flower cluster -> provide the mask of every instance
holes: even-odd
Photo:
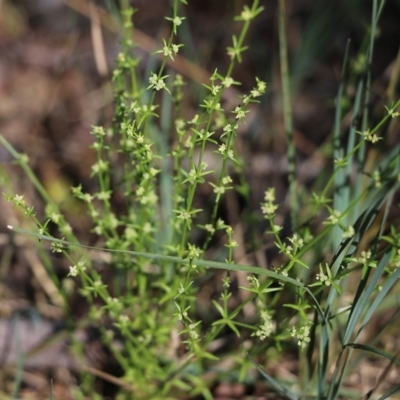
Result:
[[[304,244],[304,239],[300,237],[297,233],[294,233],[293,236],[288,238],[289,242],[291,242],[293,246],[294,250],[300,249]]]
[[[389,108],[386,106],[385,105],[386,111],[387,109],[388,114],[391,118],[395,118],[400,116],[400,113],[393,108]]]
[[[86,271],[85,261],[84,260],[80,260],[74,265],[69,267],[69,272],[68,276],[75,277],[80,273],[81,273]]]
[[[14,205],[14,209],[16,207],[22,208],[24,212],[24,214],[32,217],[35,218],[36,214],[36,213],[33,206],[32,207],[28,207],[25,202],[24,197],[23,195],[19,195],[17,194],[13,196],[8,195],[4,193],[3,194],[7,201],[11,201]]]
[[[310,337],[310,324],[306,324],[299,327],[300,328],[293,327],[290,331],[291,336],[298,340],[298,346],[303,350],[311,340]]]
[[[275,325],[272,319],[272,315],[267,311],[265,310],[261,312],[261,316],[260,317],[262,322],[261,323],[255,333],[252,334],[252,336],[256,336],[263,340],[271,335],[275,328]]]
[[[379,188],[383,186],[382,185],[381,174],[379,170],[375,170],[372,174],[372,178],[374,183],[375,188]]]
[[[202,254],[202,250],[198,247],[195,245],[189,243],[188,246],[188,258],[191,260],[200,258]]]
[[[372,133],[368,128],[367,130],[360,132],[362,131],[357,131],[361,136],[362,134],[363,139],[368,142],[375,143],[382,139],[382,138],[377,136],[376,133]]]
[[[218,153],[219,153],[225,157],[234,160],[234,153],[232,149],[228,149],[226,145],[227,144],[222,143],[218,148]]]
[[[161,53],[166,57],[171,58],[169,59],[174,60],[174,56],[178,54],[179,48],[183,46],[183,44],[172,44],[168,45],[164,39],[163,40],[164,45],[162,49],[155,52],[155,54],[160,53]]]
[[[170,91],[168,87],[166,85],[165,80],[168,76],[169,75],[163,76],[158,76],[157,74],[153,73],[152,73],[149,79],[149,82],[150,84],[147,89],[149,89],[151,88],[156,90],[157,91],[164,89],[169,93],[170,93]]]
[[[353,226],[351,224],[343,233],[343,235],[342,235],[344,239],[348,239],[354,236],[355,235],[355,231]]]
[[[265,192],[264,203],[261,204],[261,209],[263,214],[264,214],[267,219],[273,218],[278,207],[275,203],[275,188],[271,187]]]
[[[265,93],[266,88],[266,84],[265,82],[260,80],[256,77],[256,81],[257,83],[256,87],[252,89],[250,93],[251,93],[252,97],[254,97],[255,98],[260,96]]]
[[[340,211],[338,210],[332,210],[331,215],[329,216],[325,222],[325,224],[330,225],[335,225],[339,224],[342,216]]]
[[[156,116],[155,111],[157,108],[157,106],[153,104],[151,105],[145,104],[141,105],[138,101],[133,101],[130,106],[129,108],[129,112],[133,112],[136,116],[141,118],[150,116],[151,115]],[[127,135],[132,138],[134,138],[136,129],[134,124],[127,124],[126,127]]]
[[[203,177],[211,172],[207,170],[208,165],[204,162],[202,162],[198,169],[193,165],[191,169],[190,169],[188,173],[185,172],[186,178],[184,182],[183,183],[189,182],[189,183],[193,185],[197,183],[203,183],[204,181]]]
[[[185,17],[180,17],[176,15],[175,16],[171,18],[172,17],[167,17],[164,19],[171,21],[173,25],[173,31],[174,35],[177,35],[177,29],[182,23],[184,19],[185,21]]]
[[[366,250],[368,251],[362,250],[359,257],[351,257],[346,260],[351,261],[360,264],[365,268],[365,267],[369,267],[376,268],[377,264],[377,262],[372,258],[372,254],[371,250]]]
[[[210,185],[214,188],[214,193],[218,195],[216,196],[220,196],[223,195],[226,191],[233,188],[233,187],[229,185],[232,183],[232,180],[230,176],[227,176],[222,178],[220,183],[219,185],[213,184],[211,181]]]
[[[322,283],[323,285],[330,286],[330,284],[331,284],[328,276],[321,270],[319,274],[318,272],[316,275],[316,280]]]

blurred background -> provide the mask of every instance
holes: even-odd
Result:
[[[115,58],[119,52],[118,30],[114,15],[117,5],[114,0],[91,2],[84,0],[2,0],[0,18],[0,132],[21,151],[28,153],[35,170],[53,195],[62,198],[64,186],[86,180],[93,157],[87,146],[92,142],[89,133],[91,125],[103,124],[109,127],[112,114],[112,89],[108,79],[112,73]],[[347,42],[350,41],[350,64],[355,71],[363,63],[358,55],[366,47],[365,39],[370,20],[371,1],[355,0],[297,0],[287,2],[287,27],[296,146],[301,159],[311,157],[331,132],[334,112],[334,99],[337,92]],[[278,45],[277,0],[260,0],[265,9],[251,27],[247,40],[249,48],[242,63],[235,68],[233,77],[244,84],[231,94],[232,98],[252,88],[256,76],[268,83],[268,91],[242,135],[244,152],[250,154],[255,174],[268,174],[267,181],[286,171],[281,156],[285,150],[282,121]],[[202,0],[191,0],[185,8],[187,23],[182,26],[180,40],[185,44],[174,68],[197,84],[205,82],[216,67],[223,72],[229,63],[225,48],[230,45],[232,35],[238,32],[239,24],[232,20],[248,2],[241,0],[220,1]],[[400,0],[389,0],[383,10],[372,67],[372,104],[381,104],[387,97],[386,88],[398,56],[400,31]],[[133,39],[137,44],[134,50],[142,59],[143,72],[149,62],[150,54],[160,48],[161,40],[169,31],[169,23],[164,19],[170,11],[170,4],[168,0],[130,1],[138,10],[134,17],[135,31]],[[6,162],[9,156],[0,148],[1,161]],[[184,61],[192,61],[200,67],[195,70]],[[304,179],[313,179],[313,173],[308,169]]]
[[[112,91],[108,79],[112,73],[115,58],[120,50],[114,13],[117,6],[114,0],[105,0],[92,3],[86,0],[2,0],[0,4],[0,132],[21,151],[28,153],[37,173],[54,196],[64,196],[63,185],[87,180],[93,156],[87,146],[92,142],[89,133],[91,125],[103,124],[109,127],[112,114]],[[350,41],[350,64],[355,70],[361,62],[357,54],[365,47],[366,32],[370,22],[371,1],[355,0],[297,0],[287,2],[287,27],[296,146],[300,157],[311,157],[331,132],[334,112],[334,101],[337,91],[347,42]],[[230,95],[235,96],[252,88],[256,76],[268,83],[268,91],[261,101],[256,114],[247,125],[242,137],[245,149],[252,156],[255,173],[284,173],[285,167],[279,159],[285,150],[282,122],[278,45],[277,1],[273,0],[260,0],[265,9],[251,27],[247,40],[249,48],[242,63],[235,68],[233,77],[243,83]],[[239,24],[232,20],[248,2],[241,0],[223,1],[191,0],[185,9],[187,21],[182,27],[180,40],[185,44],[174,69],[201,85],[216,68],[223,72],[229,63],[225,48],[230,45],[232,35],[238,32]],[[398,56],[400,31],[400,0],[389,0],[383,10],[372,67],[372,104],[380,103],[387,98],[386,87]],[[161,40],[169,31],[169,23],[164,19],[170,11],[170,4],[168,0],[130,1],[138,10],[134,17],[135,31],[133,39],[138,45],[134,50],[142,59],[141,67],[145,70],[151,53],[160,48]],[[1,161],[7,162],[8,156],[2,148],[0,152]],[[195,62],[200,68],[193,70],[186,60]],[[276,162],[267,162],[276,156]],[[99,54],[97,62],[94,55]]]
[[[111,126],[113,95],[110,79],[120,47],[115,11],[120,7],[115,0],[90,1],[86,0],[0,0],[0,132],[18,151],[28,154],[31,166],[54,200],[62,205],[72,226],[81,240],[87,242],[91,226],[71,200],[70,187],[82,183],[90,193],[93,183],[89,173],[95,154],[89,147],[92,142],[90,131],[92,125]],[[335,99],[339,84],[346,47],[349,42],[349,68],[355,74],[361,70],[371,12],[372,1],[358,0],[287,0],[286,7],[295,142],[297,150],[300,180],[306,185],[314,180],[324,167],[326,161],[320,150],[326,145],[333,127]],[[236,96],[251,90],[257,77],[267,82],[267,93],[252,110],[247,124],[240,129],[240,141],[247,169],[254,207],[258,207],[265,188],[272,185],[278,188],[278,196],[284,201],[286,194],[287,164],[285,154],[286,148],[282,118],[277,9],[277,0],[261,0],[260,4],[265,8],[251,27],[246,40],[249,49],[244,55],[243,62],[234,69],[233,78],[243,83],[225,95],[227,107],[236,101]],[[189,5],[184,9],[186,19],[178,38],[185,45],[175,63],[167,67],[192,81],[193,101],[187,103],[186,115],[195,113],[196,96],[201,97],[201,87],[216,68],[223,73],[229,64],[225,48],[231,44],[232,35],[239,33],[239,25],[233,19],[249,1],[243,0],[188,0]],[[0,322],[17,310],[39,306],[37,277],[32,269],[33,260],[10,246],[10,236],[6,224],[22,225],[18,216],[2,197],[0,219],[0,284],[1,289]],[[398,97],[399,87],[392,87],[393,71],[398,74],[400,34],[400,0],[388,0],[381,16],[371,71],[371,115],[373,121],[375,109],[380,119],[383,105],[389,105],[390,99]],[[134,15],[134,52],[142,59],[140,66],[144,74],[149,65],[157,65],[157,60],[150,54],[162,47],[162,39],[169,34],[170,24],[164,18],[170,14],[171,4],[166,0],[137,0],[130,3],[139,10]],[[43,205],[24,172],[13,165],[11,155],[1,145],[0,162],[6,172],[2,178],[2,191],[24,194],[28,203],[40,211]],[[40,308],[38,312],[54,322],[60,318],[55,306],[52,310]],[[349,84],[346,97],[351,100],[356,86]],[[347,114],[343,127],[344,137],[351,118]],[[399,132],[389,140],[399,141]],[[75,310],[76,314],[83,314],[84,310]]]

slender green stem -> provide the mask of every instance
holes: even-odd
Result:
[[[299,206],[297,193],[296,172],[296,159],[295,144],[293,138],[293,129],[292,112],[291,99],[290,78],[288,62],[288,57],[286,33],[286,24],[285,20],[286,16],[285,7],[285,0],[278,0],[279,8],[279,38],[280,58],[281,78],[283,101],[283,108],[284,126],[287,145],[288,169],[288,174],[290,201],[290,211],[292,227],[293,231],[296,231],[298,227],[299,213]]]

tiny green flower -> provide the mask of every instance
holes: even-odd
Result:
[[[188,256],[191,259],[196,259],[200,258],[200,257],[202,253],[201,249],[197,247],[196,246],[189,243],[188,246],[189,249]]]
[[[291,237],[287,239],[297,248],[301,248],[304,244],[304,240],[295,233],[292,237]]]
[[[236,116],[235,118],[243,122],[244,122],[245,118],[245,114],[249,112],[250,111],[245,111],[244,109],[239,106],[237,106],[233,112]]]
[[[94,219],[97,219],[99,216],[99,212],[93,208],[94,209],[90,210],[90,214],[89,212],[90,216]]]
[[[69,268],[69,272],[68,276],[76,277],[78,274],[78,268],[75,264],[75,266],[70,266]]]
[[[298,344],[302,351],[311,340],[309,336],[310,334],[310,326],[308,325],[303,325],[297,330],[294,326],[290,331],[291,336],[297,339],[298,339]]]
[[[369,129],[366,130],[362,132],[358,131],[356,132],[362,135],[364,140],[373,143],[375,143],[382,139],[375,134],[377,133],[371,133]]]
[[[60,230],[63,234],[67,235],[72,233],[72,229],[71,225],[65,222],[65,223],[60,226]]]
[[[241,21],[249,23],[252,19],[254,19],[257,15],[263,11],[264,7],[257,7],[259,8],[252,7],[251,9],[246,5],[245,5],[240,15],[240,16],[235,17],[236,22],[237,21]]]
[[[372,179],[374,180],[374,184],[376,188],[380,188],[382,185],[381,179],[381,175],[379,171],[377,170],[372,173]]]
[[[178,44],[180,45],[174,44],[172,44],[172,50],[175,55],[179,52],[179,48],[183,46],[183,44]]]
[[[127,326],[129,322],[129,317],[125,315],[120,315],[119,317],[119,321],[122,326]]]
[[[16,206],[26,205],[25,204],[24,195],[20,195],[16,194],[12,199],[12,200]]]
[[[250,93],[251,93],[251,96],[255,98],[261,96],[261,94],[258,90],[254,88],[255,89],[252,89]],[[246,102],[250,99],[247,99],[243,102]]]
[[[197,177],[197,173],[195,168],[193,168],[189,171],[187,181],[188,181],[193,184],[196,180]]]
[[[389,110],[389,108],[385,106],[386,109],[388,113],[391,118],[395,118],[399,116],[400,116],[400,113],[394,110],[394,108],[390,108]]]
[[[218,195],[222,195],[224,194],[226,190],[224,186],[218,186],[211,183],[212,186],[214,186],[214,190],[213,188],[214,193]]]
[[[225,245],[226,247],[231,248],[237,247],[240,245],[236,242],[238,241],[233,240],[230,240],[228,244]]]
[[[183,80],[183,78],[181,74],[176,74],[175,79],[173,84],[175,85],[173,86],[184,86],[185,84]]]
[[[346,239],[353,237],[355,235],[355,231],[353,226],[349,226],[344,232],[343,234],[343,238]]]
[[[87,203],[91,203],[93,200],[93,196],[91,194],[87,193],[86,193],[82,196],[82,200],[86,202]]]
[[[189,221],[191,218],[190,214],[185,210],[183,210],[179,212],[177,216],[178,219],[181,219],[185,221]]]
[[[183,17],[175,16],[172,22],[175,24],[173,25],[180,26],[185,18]]]
[[[249,6],[244,6],[244,8],[242,12],[241,13],[241,17],[243,21],[249,21],[253,18],[253,14],[251,10],[247,7]]]
[[[148,222],[146,222],[143,226],[143,231],[145,234],[149,234],[153,232],[154,230],[153,226]]]
[[[275,194],[275,189],[274,187],[269,187],[265,193],[265,198],[264,196],[265,201],[270,202],[275,202],[276,199]]]
[[[361,253],[361,257],[359,257],[359,259],[360,263],[364,263],[363,264],[367,263],[367,262],[371,257],[371,251],[369,250],[367,251],[362,251]]]
[[[327,220],[326,224],[330,224],[335,225],[339,223],[341,218],[341,214],[340,211],[336,210],[333,210],[332,214],[327,218]]]
[[[233,131],[233,127],[232,124],[229,123],[225,125],[223,129],[223,130],[225,134],[228,133],[232,132]]]
[[[108,170],[109,164],[107,161],[102,160],[98,160],[92,167],[92,176],[96,174],[99,174]]]
[[[194,145],[192,138],[192,137],[189,136],[184,143],[184,146],[189,149],[193,147]]]
[[[138,101],[133,101],[135,102],[132,102],[130,107],[130,111],[135,113],[136,114],[140,113],[142,109],[138,103],[136,102]],[[128,132],[128,134],[130,133],[132,132]]]
[[[117,218],[114,213],[109,213],[108,217],[106,223],[107,221],[107,226],[111,228],[112,229],[116,229],[119,225],[119,220]]]
[[[143,196],[144,195],[145,189],[143,186],[139,186],[141,187],[137,188],[136,192],[136,196],[139,198]]]
[[[211,88],[211,92],[213,96],[216,96],[219,92],[221,90],[221,86],[219,85],[215,85],[217,86],[212,85]]]
[[[338,158],[334,160],[334,163],[340,168],[344,168],[347,164],[347,160],[342,158]]]
[[[185,289],[183,285],[181,283],[180,286],[178,290],[178,294],[182,294],[185,293]]]
[[[111,195],[111,191],[100,191],[102,192],[98,192],[95,196],[100,200],[104,200],[106,201],[110,199]]]
[[[85,272],[86,270],[85,261],[83,260],[79,260],[81,261],[78,261],[76,265],[80,273],[81,272]]]
[[[225,223],[222,219],[218,219],[217,221],[216,228],[217,230],[226,229],[227,225]]]
[[[266,88],[267,86],[266,82],[259,80],[256,76],[257,85],[257,89],[261,94],[265,93]]]
[[[232,181],[232,180],[230,176],[227,176],[222,179],[222,184],[226,186],[227,185],[233,182]]]
[[[199,338],[199,334],[194,330],[195,326],[196,325],[193,324],[189,325],[189,335],[191,339],[196,340]]]
[[[260,285],[259,281],[257,277],[252,275],[248,275],[247,278],[247,280],[253,287],[254,288],[258,289],[260,286]]]
[[[49,217],[50,217],[50,218],[55,224],[59,224],[61,222],[61,218],[62,218],[61,214],[54,212],[52,213],[51,213]]]
[[[50,246],[53,253],[61,253],[66,250],[66,248],[63,243],[57,242],[52,242]]]
[[[221,144],[218,149],[218,152],[222,154],[224,154],[226,150],[226,146],[225,144]]]
[[[224,288],[228,288],[230,287],[230,283],[231,281],[230,277],[226,277],[222,279],[222,283]]]
[[[276,234],[280,232],[283,228],[284,227],[275,224],[274,223],[271,227],[273,233]]]
[[[91,134],[92,134],[100,138],[104,138],[106,136],[106,132],[104,128],[105,127],[96,126],[92,126]]]
[[[109,329],[105,331],[105,336],[106,340],[110,342],[114,339],[115,333],[110,329]]]
[[[183,130],[185,127],[185,120],[181,118],[179,118],[175,120],[175,126],[177,130]]]
[[[225,77],[223,81],[222,82],[222,83],[225,88],[229,88],[234,82],[233,78],[229,77]]]
[[[137,230],[132,227],[128,226],[125,230],[125,238],[126,236],[127,240],[132,241],[138,238],[138,234]]]
[[[325,286],[330,286],[330,282],[328,277],[321,269],[320,273],[317,273],[316,276],[316,280],[322,282],[320,283],[327,285]]]
[[[186,17],[182,17],[176,16],[174,18],[166,17],[166,20],[168,20],[172,22],[173,24],[173,31],[176,36],[177,32],[177,27],[180,26],[185,18]]]
[[[27,154],[23,154],[21,153],[15,158],[22,164],[28,164],[29,160],[29,158]]]
[[[164,81],[168,76],[158,77],[158,75],[154,73],[153,72],[149,79],[150,86],[149,84],[148,89],[151,88],[155,89],[157,91],[164,89],[169,93],[170,93],[170,91],[168,87],[166,85]]]
[[[363,267],[367,267],[376,268],[377,264],[377,263],[372,257],[372,253],[370,250],[366,250],[368,251],[362,250],[360,256],[356,258],[354,257],[348,258],[347,260],[361,264]]]
[[[266,87],[266,83],[256,78],[257,84],[257,86],[251,90],[250,95],[254,98],[258,97],[265,93]],[[246,98],[245,100],[244,98],[244,103],[247,103],[250,99],[251,98]]]
[[[167,46],[165,45],[162,50],[163,53],[165,57],[171,57],[169,58],[173,59],[173,53],[171,49]]]
[[[241,47],[235,35],[232,36],[233,45],[232,47],[228,47],[227,50],[228,55],[232,60],[236,58],[240,64],[242,60],[241,56],[241,53],[247,49],[249,47],[245,46]]]
[[[212,235],[215,231],[214,226],[213,228],[212,224],[206,224],[205,226],[204,224],[204,229],[210,233],[212,233]]]
[[[266,338],[271,335],[271,334],[275,328],[275,324],[272,320],[272,315],[269,314],[268,311],[265,310],[261,312],[261,319],[262,323],[261,323],[256,331],[252,336],[256,336],[260,338],[260,340],[264,340]]]
[[[164,39],[163,40],[164,45],[162,49],[155,52],[155,54],[160,53],[161,53],[166,57],[171,59],[174,60],[174,55],[178,54],[179,48],[183,46],[182,44],[176,45],[178,44],[171,44],[170,47]]]
[[[272,217],[275,213],[276,209],[277,211],[278,206],[274,204],[270,203],[266,203],[262,205],[261,209],[263,214],[267,217]]]
[[[199,115],[197,114],[192,118],[193,119],[188,122],[191,124],[197,124],[199,119]]]

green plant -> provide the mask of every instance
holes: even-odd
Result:
[[[346,371],[352,366],[351,354],[360,349],[392,360],[392,356],[373,346],[373,340],[361,344],[361,335],[374,314],[382,309],[400,274],[400,237],[397,226],[388,224],[395,192],[400,185],[399,145],[383,155],[373,168],[367,170],[367,147],[380,141],[398,116],[399,100],[388,107],[386,115],[369,130],[368,99],[369,73],[378,18],[384,3],[373,2],[369,47],[352,106],[353,118],[345,150],[340,132],[342,116],[346,109],[343,94],[348,71],[346,55],[336,109],[336,117],[331,150],[334,166],[325,184],[309,193],[297,183],[290,105],[290,88],[286,52],[284,2],[280,0],[281,70],[284,93],[285,127],[289,149],[292,235],[282,238],[282,227],[275,223],[278,207],[274,188],[267,189],[261,215],[268,223],[270,237],[277,250],[274,270],[236,264],[234,256],[236,243],[233,226],[219,218],[218,209],[227,192],[235,190],[246,196],[250,189],[242,178],[236,184],[231,177],[233,171],[242,176],[245,164],[235,145],[238,125],[244,123],[249,107],[265,92],[266,84],[257,78],[252,92],[241,96],[239,105],[231,112],[224,110],[220,103],[224,90],[239,83],[232,78],[234,65],[241,62],[249,24],[263,9],[256,0],[235,19],[243,26],[226,51],[231,60],[225,75],[216,70],[211,77],[197,114],[184,117],[185,82],[181,76],[166,70],[167,60],[175,58],[184,44],[176,43],[177,33],[184,20],[181,1],[173,0],[170,34],[158,52],[163,58],[158,68],[143,78],[138,71],[139,60],[133,57],[131,36],[133,9],[126,3],[121,10],[122,47],[113,76],[116,103],[112,127],[93,127],[93,149],[98,158],[91,171],[98,182],[99,191],[87,194],[80,185],[72,189],[73,196],[85,204],[93,223],[93,231],[102,241],[102,248],[82,245],[73,234],[71,227],[30,169],[27,158],[19,153],[0,135],[0,140],[24,170],[46,203],[45,218],[37,216],[21,195],[4,195],[39,227],[37,232],[13,226],[14,231],[51,242],[52,252],[63,253],[70,263],[69,275],[90,306],[88,321],[100,329],[103,339],[124,371],[119,398],[153,399],[200,395],[212,399],[211,386],[226,374],[234,372],[240,381],[248,378],[251,362],[261,371],[266,356],[276,350],[281,351],[296,343],[301,373],[297,382],[284,382],[262,372],[274,389],[292,400],[305,397],[334,399],[347,395],[343,383]],[[207,375],[222,356],[210,351],[217,338],[234,333],[240,352],[229,349],[235,359],[231,370]],[[227,271],[221,278],[219,298],[206,303],[207,313],[202,312],[198,293],[216,269]],[[111,281],[104,280],[88,249],[110,252]],[[217,261],[204,258],[214,238],[225,242]],[[213,187],[212,199],[205,207],[196,197],[204,184]],[[53,273],[68,313],[68,289]],[[117,194],[125,199],[124,210],[115,211],[112,198]],[[247,283],[235,288],[237,273],[247,273]],[[49,234],[49,223],[56,225],[63,238],[58,239]],[[204,160],[210,153],[219,161],[211,169]],[[124,347],[116,347],[115,334],[123,336]],[[90,382],[82,388],[82,394],[90,394]],[[42,253],[51,276],[51,266],[46,254]],[[249,318],[245,311],[249,306],[253,310]],[[351,176],[355,167],[357,171],[354,183]],[[336,363],[333,375],[328,370]]]

